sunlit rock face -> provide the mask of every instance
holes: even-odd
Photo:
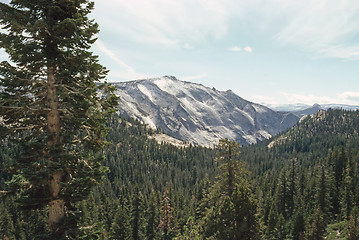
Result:
[[[212,146],[218,143],[219,139],[226,138],[240,142],[242,144],[251,144],[272,136],[291,127],[297,123],[300,118],[290,113],[282,113],[274,111],[264,106],[247,101],[231,91],[221,91],[198,84],[181,81],[171,76],[165,76],[160,78],[148,79],[113,84],[117,87],[116,95],[120,96],[119,105],[119,111],[121,114],[136,118],[154,128],[159,128],[169,135],[184,141],[205,146]]]

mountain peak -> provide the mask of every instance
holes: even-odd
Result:
[[[237,141],[243,144],[250,144],[270,137],[294,125],[299,119],[292,114],[275,112],[266,107],[252,103],[238,96],[230,90],[226,91],[220,91],[206,87],[200,84],[182,81],[173,76],[164,76],[159,78],[140,80],[123,83],[116,83],[117,90],[116,94],[120,96],[119,111],[122,114],[139,119],[153,128],[159,128],[169,135],[176,138],[189,142],[206,146],[211,146],[218,143],[218,139],[225,138]]]
[[[174,76],[170,75],[166,75],[162,77],[165,78],[170,79],[176,81],[181,81],[179,80]]]

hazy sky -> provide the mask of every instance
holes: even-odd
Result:
[[[175,76],[179,79],[198,83],[221,90],[231,89],[240,96],[251,101],[261,103],[342,103],[359,105],[359,0],[170,0],[95,0],[95,10],[92,15],[100,26],[99,39],[92,49],[100,56],[101,63],[110,69],[108,81],[123,81],[169,75]]]

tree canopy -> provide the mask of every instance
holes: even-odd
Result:
[[[13,176],[7,192],[18,194],[18,201],[24,209],[38,209],[48,206],[48,230],[58,236],[69,234],[59,225],[66,223],[65,219],[70,217],[76,202],[85,198],[90,193],[90,189],[104,176],[105,168],[101,166],[102,156],[101,151],[105,143],[105,123],[117,102],[117,98],[111,93],[113,89],[109,85],[100,83],[105,79],[107,71],[89,49],[96,40],[98,25],[87,16],[94,7],[94,3],[87,0],[63,0],[59,1],[45,0],[13,0],[8,4],[0,3],[0,22],[3,30],[0,34],[0,47],[5,49],[11,61],[0,62],[0,84],[2,88],[0,95],[1,137],[20,144],[20,152],[11,169]]]

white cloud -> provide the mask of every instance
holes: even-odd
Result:
[[[269,105],[267,104],[278,104],[278,102],[276,98],[268,96],[256,95],[251,98],[251,102],[252,101],[256,103]]]
[[[247,46],[243,49],[247,52],[252,53],[253,51],[251,47],[249,46]]]
[[[285,98],[280,102],[290,104],[301,103],[311,105],[315,103],[322,104],[340,104],[359,105],[359,92],[347,92],[339,93],[334,96],[329,97],[327,96],[323,96],[311,94],[301,94],[295,93],[281,92],[280,95]]]
[[[284,44],[298,46],[313,52],[316,56],[347,59],[359,59],[359,45],[356,40],[359,33],[359,1],[339,0],[303,0],[299,1],[277,0],[185,0],[178,1],[158,0],[145,1],[141,0],[122,1],[102,0],[96,0],[95,16],[102,30],[112,34],[114,38],[125,38],[135,42],[182,48],[188,46],[193,46],[214,39],[220,39],[234,33],[232,27],[244,24],[255,31],[263,31],[272,36],[278,41]]]
[[[337,58],[344,59],[350,59],[355,60],[359,59],[359,44],[357,45],[349,46],[341,45],[331,46],[326,48],[319,51],[320,56],[323,57]]]
[[[185,43],[183,46],[184,49],[192,49],[193,48],[189,43]]]
[[[242,51],[242,48],[238,46],[234,46],[230,48],[228,48],[229,51],[238,52]],[[244,51],[250,53],[254,52],[253,51],[253,49],[249,46],[247,46],[243,48]]]
[[[115,72],[110,71],[109,76],[109,77],[127,79],[125,80],[134,79],[145,78],[146,76],[142,74],[137,73],[134,69],[134,68],[129,65],[119,58],[114,52],[109,49],[99,40],[97,40],[94,46],[98,48],[97,49],[103,53],[113,61],[121,68],[122,68],[122,71],[113,71]]]
[[[206,73],[203,73],[199,75],[189,76],[181,77],[180,79],[185,81],[189,81],[199,79],[205,78],[207,75]]]
[[[359,105],[359,92],[344,92],[340,94],[339,93],[338,97],[341,101],[349,104],[355,104]]]
[[[315,103],[324,104],[334,103],[335,99],[325,96],[319,96],[312,94],[303,94],[293,93],[281,92],[280,95],[284,97],[286,99],[285,103],[289,103],[292,104],[297,103],[301,103],[311,105]]]
[[[227,49],[230,51],[237,52],[241,51],[241,48],[237,46],[235,46]]]
[[[122,70],[117,70],[111,69],[108,74],[107,77],[108,82],[121,82],[129,80],[135,80],[148,78],[150,78],[143,75],[137,76],[137,77],[130,73],[126,71]]]
[[[349,59],[358,59],[359,55],[359,45],[356,40],[359,32],[359,1],[346,1],[324,0],[305,0],[299,1],[295,4],[284,4],[284,8],[288,15],[284,26],[274,38],[283,43],[291,45],[299,46],[314,52],[320,57],[342,58]],[[285,0],[277,0],[281,2]]]
[[[208,37],[216,39],[221,38],[227,33],[229,17],[232,15],[231,6],[234,0],[223,0],[219,2],[216,0],[186,0],[178,1],[156,0],[147,1],[139,0],[123,1],[101,0],[97,0],[95,11],[96,19],[100,24],[101,29],[107,28],[107,31],[112,31],[115,36],[116,33],[120,37],[125,37],[137,42],[148,43],[158,43],[167,46],[183,46],[184,43],[200,42]]]

